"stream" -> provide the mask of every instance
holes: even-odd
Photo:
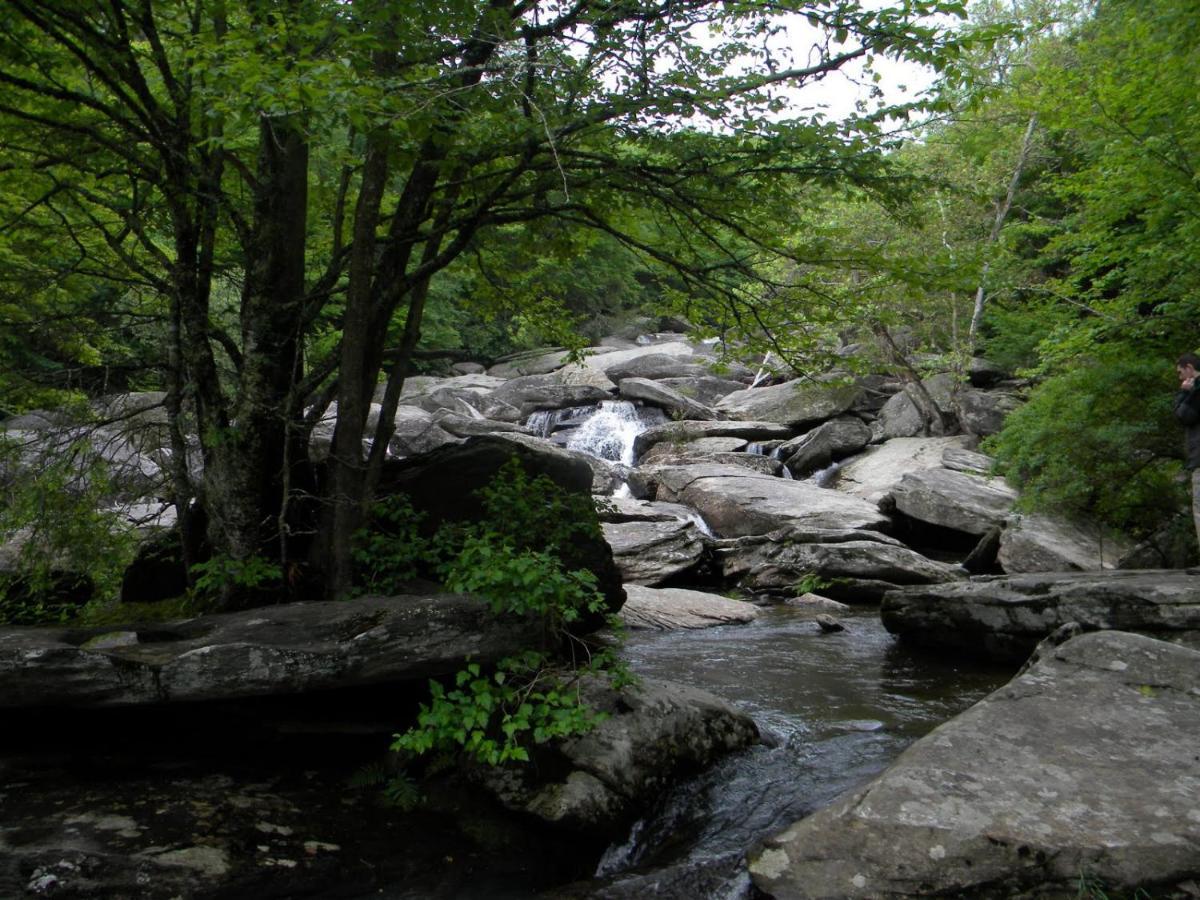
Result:
[[[589,897],[743,898],[753,896],[743,857],[758,842],[870,779],[893,761],[909,744],[983,697],[1013,676],[1010,669],[986,668],[914,654],[884,631],[875,608],[857,608],[839,616],[847,631],[823,635],[810,616],[790,606],[766,607],[755,624],[688,631],[631,633],[624,653],[636,674],[688,683],[727,699],[754,717],[765,740],[673,790],[651,816],[635,825],[627,842],[608,848],[592,882],[565,891],[560,896]]]

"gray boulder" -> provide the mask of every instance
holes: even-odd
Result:
[[[711,437],[737,437],[752,441],[758,441],[791,438],[795,430],[788,426],[770,422],[728,421],[683,421],[667,423],[649,428],[637,436],[634,446],[635,453],[640,457],[656,444],[665,441],[680,443]]]
[[[570,352],[564,348],[546,348],[511,354],[499,360],[486,371],[488,375],[501,379],[511,379],[523,376],[548,374],[564,366]]]
[[[717,541],[716,551],[724,576],[745,590],[776,591],[789,589],[808,574],[824,579],[848,579],[884,582],[891,585],[932,584],[962,580],[965,576],[961,569],[930,560],[885,535],[862,529],[820,529],[790,528],[768,534]]]
[[[833,486],[838,490],[876,503],[890,493],[905,475],[922,470],[941,467],[944,453],[950,448],[964,448],[971,442],[968,438],[962,436],[921,438],[897,438],[869,448],[863,453],[842,463]]]
[[[627,600],[619,615],[628,628],[660,630],[690,629],[733,624],[743,624],[753,621],[759,614],[757,607],[746,601],[734,600],[710,593],[675,588],[659,589],[638,585],[626,584]]]
[[[1005,519],[1019,495],[1000,477],[984,477],[943,469],[927,469],[905,475],[892,491],[896,510],[916,520],[980,536]]]
[[[960,395],[958,413],[962,431],[981,437],[998,433],[1008,415],[1023,403],[1018,396],[1012,393],[1001,391],[987,391],[967,389]]]
[[[529,434],[529,430],[524,426],[514,423],[466,415],[444,410],[433,415],[433,422],[444,431],[454,436],[463,438],[501,432],[523,434]]]
[[[786,442],[780,446],[776,454],[796,477],[800,477],[860,451],[866,447],[871,438],[871,429],[855,416],[843,416],[826,422],[804,435]]]
[[[1200,653],[1128,633],[1086,634],[1044,651],[1029,670],[913,745],[880,777],[772,838],[750,858],[750,873],[757,887],[773,898],[897,898],[923,896],[1018,897],[1076,897],[1098,885],[1108,896],[1192,896],[1200,873],[1200,819],[1196,812],[1200,731]]]
[[[712,406],[729,394],[744,389],[746,384],[723,376],[705,376],[671,377],[658,379],[663,386],[668,387],[702,404]]]
[[[1071,521],[1064,518],[1042,514],[1010,516],[1001,534],[998,559],[1005,573],[1045,572],[1110,569],[1132,549],[1132,543],[1119,535],[1108,533],[1092,523]]]
[[[618,384],[619,393],[622,398],[633,401],[642,401],[661,408],[674,417],[680,419],[713,420],[721,418],[714,410],[652,380],[641,378],[623,378]]]
[[[639,378],[655,380],[668,379],[689,379],[710,377],[713,373],[709,360],[697,360],[693,357],[651,352],[645,354],[622,359],[608,366],[605,371],[610,378],[617,382],[627,378]]]
[[[903,390],[893,395],[880,409],[877,425],[881,437],[885,439],[908,438],[929,435],[937,436],[942,434],[941,424],[937,421],[929,422],[922,416],[920,405],[912,398],[916,390],[912,385],[906,385]],[[937,404],[937,396],[933,398]]]
[[[517,409],[520,420],[526,419],[533,413],[540,410],[554,410],[588,405],[611,399],[611,395],[607,390],[587,384],[564,384],[553,375],[530,375],[513,379],[480,400],[478,409],[484,416],[504,419],[504,407],[513,407]]]
[[[0,631],[0,708],[43,706],[123,706],[280,695],[391,682],[425,679],[456,672],[465,656],[491,661],[538,643],[541,623],[523,620],[497,620],[482,601],[462,595],[365,597],[349,601],[287,604],[145,627],[76,629],[37,627]]]
[[[648,805],[682,774],[708,766],[722,756],[756,742],[759,733],[751,718],[709,693],[679,684],[642,679],[640,686],[620,694],[594,683],[583,686],[583,699],[592,707],[609,715],[589,734],[555,744],[538,764],[479,770],[475,774],[480,784],[509,809],[534,816],[558,828],[587,834],[617,837]]]
[[[620,522],[606,522],[602,524],[604,536],[612,550],[613,558],[625,584],[656,585],[693,568],[703,559],[708,546],[708,540],[695,521],[683,517],[664,520],[628,520]]]
[[[889,519],[873,504],[804,482],[774,478],[723,465],[702,464],[684,467],[663,467],[654,474],[658,484],[658,499],[685,504],[697,510],[717,535],[733,537],[770,532],[787,525],[811,528],[852,529],[858,528],[878,530],[888,527]]]
[[[854,384],[799,379],[776,385],[742,390],[728,395],[718,402],[716,409],[730,418],[743,421],[754,420],[780,423],[794,427],[815,424],[843,413],[851,407],[861,392],[861,388]]]
[[[656,472],[663,467],[675,467],[711,463],[746,469],[756,473],[771,476],[783,475],[783,464],[777,459],[763,455],[744,452],[710,451],[695,447],[692,443],[661,443],[656,445],[639,461],[640,469],[651,482],[656,481]]]
[[[955,446],[949,446],[942,452],[942,464],[945,468],[970,474],[986,476],[992,474],[994,460],[985,454]]]
[[[1036,573],[1006,576],[985,576],[952,584],[906,587],[886,593],[880,608],[883,625],[906,641],[921,646],[1007,661],[1024,659],[1041,639],[1070,621],[1089,629],[1120,629],[1193,642],[1200,627],[1200,579],[1184,570],[1113,571],[1106,572]]]

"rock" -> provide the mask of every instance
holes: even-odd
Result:
[[[844,416],[825,422],[806,434],[788,441],[781,445],[776,454],[784,463],[794,476],[801,477],[864,449],[871,439],[871,429],[858,418],[851,416]]]
[[[629,364],[643,357],[669,358],[689,363],[703,363],[706,357],[697,357],[695,350],[689,343],[679,340],[678,335],[671,335],[668,341],[643,345],[632,349],[611,351],[601,356],[589,356],[583,360],[582,367],[602,372],[615,381],[630,376]]]
[[[539,350],[524,351],[503,357],[487,370],[487,375],[501,379],[513,379],[521,376],[547,374],[561,368],[569,355],[569,351],[564,348],[547,348]]]
[[[896,510],[919,521],[975,535],[982,535],[990,528],[1003,521],[1017,499],[1017,493],[1000,476],[987,478],[944,469],[927,469],[905,475],[892,491]]]
[[[532,375],[513,379],[481,400],[478,410],[488,417],[504,418],[497,411],[508,405],[516,408],[522,421],[538,410],[552,410],[596,404],[611,399],[611,394],[606,390],[589,385],[570,385],[561,383],[552,375]]]
[[[406,406],[397,408],[395,423],[395,432],[388,445],[389,452],[398,457],[414,456],[430,452],[440,447],[458,442],[460,438],[441,426],[430,413],[417,407]],[[380,407],[373,403],[367,424],[368,434],[372,433],[378,420]]]
[[[738,381],[718,376],[690,376],[688,377],[671,377],[658,379],[663,386],[668,387],[700,403],[711,406],[726,396],[736,391],[744,389],[746,385]]]
[[[1105,532],[1095,525],[1043,514],[1009,516],[1001,535],[998,559],[1003,571],[1010,574],[1029,572],[1112,569],[1118,560],[1131,550],[1132,544],[1121,536]]]
[[[985,574],[994,569],[997,564],[1002,530],[1001,526],[993,526],[984,533],[975,546],[963,560],[962,567],[972,575]]]
[[[615,523],[637,521],[655,522],[692,521],[704,532],[708,529],[696,512],[681,504],[650,501],[642,499],[622,498],[611,498],[598,510],[601,521]]]
[[[583,689],[586,703],[610,715],[590,733],[557,744],[539,764],[476,770],[478,782],[509,809],[534,816],[556,827],[589,835],[608,835],[615,839],[678,777],[712,764],[717,758],[756,742],[759,733],[752,719],[711,694],[686,686],[643,678],[639,687],[619,694],[592,682]]]
[[[1017,897],[1075,897],[1099,884],[1107,896],[1129,896],[1151,890],[1156,896],[1191,896],[1200,873],[1200,827],[1196,813],[1196,786],[1200,781],[1200,703],[1200,653],[1134,635],[1114,632],[1078,636],[1051,651],[1031,669],[913,745],[878,778],[767,841],[750,859],[750,873],[757,888],[775,898],[894,898],[922,896]]]
[[[624,399],[642,401],[661,408],[677,419],[714,420],[721,418],[714,410],[682,395],[649,379],[639,378],[623,378],[618,385],[619,394]]]
[[[717,535],[727,537],[766,533],[787,525],[811,528],[864,529],[884,529],[890,522],[873,504],[804,482],[786,480],[760,475],[730,466],[703,464],[686,467],[664,467],[654,472],[658,483],[657,499],[683,503],[697,510]]]
[[[869,448],[866,452],[843,463],[839,470],[833,486],[838,490],[876,503],[890,493],[905,475],[921,470],[941,467],[944,452],[949,448],[961,448],[970,444],[970,439],[962,436],[953,437],[907,438],[892,439],[881,445]]]
[[[881,437],[886,440],[901,438],[910,438],[925,435],[928,427],[910,393],[911,389],[907,388],[889,398],[880,410],[877,424]]]
[[[0,709],[39,706],[119,706],[297,694],[330,689],[437,677],[457,671],[464,657],[492,661],[538,643],[542,625],[532,620],[497,620],[482,601],[462,595],[367,597],[338,602],[294,603],[119,630],[136,632],[137,641],[103,639],[114,629],[46,627],[0,630]]]
[[[992,387],[1007,378],[1009,374],[996,364],[984,358],[975,357],[971,359],[968,368],[968,376],[971,384],[978,388],[987,388]]]
[[[798,610],[816,613],[821,611],[838,612],[846,612],[852,608],[847,604],[823,597],[815,593],[807,592],[797,597],[790,597],[785,600],[785,604]]]
[[[823,633],[837,633],[845,630],[845,626],[835,618],[829,614],[821,613],[814,618],[816,622]]]
[[[680,443],[711,437],[737,437],[752,441],[790,438],[795,433],[791,427],[769,422],[726,421],[684,421],[667,423],[650,428],[638,435],[634,445],[635,453],[639,458],[657,443],[665,441]]]
[[[957,568],[930,560],[889,537],[865,529],[791,528],[769,534],[718,541],[716,551],[725,578],[748,590],[787,590],[809,574],[826,580],[852,579],[885,582],[890,585],[911,584],[935,584],[960,580],[965,576]]]
[[[462,438],[502,432],[524,434],[529,434],[529,430],[524,426],[515,423],[470,416],[444,410],[433,416],[433,422],[444,431],[453,436]]]
[[[1023,660],[1044,637],[1068,622],[1077,622],[1087,629],[1120,629],[1191,641],[1193,632],[1200,631],[1200,579],[1180,570],[1111,571],[1107,572],[1047,573],[981,577],[958,583],[902,588],[886,593],[880,610],[884,626],[905,640],[921,646],[1007,661]]]
[[[990,456],[958,446],[949,446],[942,452],[942,466],[948,469],[975,475],[987,476],[993,474],[994,461]]]
[[[687,519],[672,519],[665,521],[629,521],[601,524],[604,536],[612,550],[613,558],[626,584],[656,585],[697,566],[704,558],[708,545],[707,539],[696,523]]]
[[[486,371],[486,367],[480,363],[466,361],[468,362],[456,362],[451,365],[450,370],[459,375],[467,375],[484,374]]]
[[[656,444],[640,461],[640,469],[651,482],[657,482],[656,474],[662,467],[678,467],[699,464],[716,464],[746,469],[758,474],[777,477],[782,475],[784,467],[781,461],[768,456],[744,452],[706,452],[701,448],[694,447],[692,443],[669,443]]]
[[[663,459],[687,454],[698,458],[745,451],[750,442],[746,438],[732,437],[713,437],[711,438],[700,438],[684,442],[661,442],[654,445],[641,457],[642,464],[653,464]]]
[[[803,379],[799,379],[776,385],[747,389],[727,395],[716,406],[717,411],[741,421],[756,420],[778,423],[796,427],[818,423],[847,411],[862,391],[857,385],[838,382],[825,382]]]
[[[564,490],[591,495],[595,477],[592,466],[600,462],[558,448],[546,441],[523,434],[497,434],[469,438],[459,444],[444,447],[423,456],[385,462],[379,494],[405,493],[415,509],[426,514],[425,524],[432,530],[445,521],[477,521],[482,515],[482,502],[477,492],[488,484],[509,460],[516,457],[530,477],[544,475]],[[586,568],[596,574],[611,612],[616,612],[624,600],[620,574],[614,562],[608,544],[599,538],[592,541],[576,540],[563,560],[569,568]]]
[[[664,630],[702,628],[711,626],[748,623],[758,617],[758,609],[753,604],[739,600],[732,600],[715,594],[683,589],[657,589],[638,585],[626,584],[627,600],[619,615],[627,626],[634,629]]]
[[[958,414],[963,431],[980,437],[995,434],[1000,431],[1007,416],[1021,405],[1021,399],[1013,393],[998,391],[986,391],[967,389],[960,395]]]
[[[605,371],[610,378],[617,382],[629,378],[635,378],[656,380],[667,379],[697,379],[710,377],[714,374],[708,360],[696,360],[692,357],[652,352],[621,360],[608,366]],[[739,382],[736,389],[743,386]]]

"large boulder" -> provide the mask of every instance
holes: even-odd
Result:
[[[667,423],[650,428],[638,435],[634,444],[635,453],[639,457],[657,443],[666,441],[680,443],[711,437],[737,437],[752,441],[758,441],[790,438],[796,432],[789,426],[768,422],[732,421],[683,421]]]
[[[669,378],[676,379],[704,378],[713,375],[710,361],[705,359],[698,360],[693,357],[654,352],[622,358],[606,367],[605,373],[615,381],[631,378],[658,380]]]
[[[842,416],[823,423],[816,428],[797,438],[787,441],[778,448],[776,456],[783,461],[793,475],[799,477],[829,466],[833,462],[863,450],[871,440],[871,429],[855,416]]]
[[[1008,661],[1024,659],[1040,640],[1067,622],[1076,622],[1088,629],[1121,629],[1193,642],[1200,627],[1200,579],[1184,570],[1113,571],[1106,572],[1036,573],[1007,576],[984,576],[953,584],[906,587],[887,593],[880,608],[884,627],[911,643],[929,648]]]
[[[480,400],[478,408],[484,416],[505,419],[505,407],[515,407],[521,420],[527,419],[532,413],[542,410],[554,410],[599,403],[612,398],[608,390],[588,384],[564,384],[553,375],[531,375],[513,379]]]
[[[998,560],[1005,573],[1111,569],[1132,547],[1131,542],[1121,536],[1106,532],[1096,525],[1043,514],[1010,516],[1001,532]]]
[[[958,413],[962,431],[981,437],[999,433],[1007,416],[1021,405],[1022,401],[1017,395],[1009,392],[967,389],[960,395]]]
[[[695,522],[687,519],[676,518],[667,520],[635,520],[601,524],[604,536],[612,550],[613,558],[626,584],[658,585],[695,567],[704,559],[708,544],[708,540]]]
[[[624,378],[618,384],[619,395],[624,399],[634,401],[641,401],[661,408],[673,417],[678,419],[715,420],[720,416],[712,409],[652,380],[641,378]]]
[[[729,466],[707,464],[682,467],[663,467],[654,474],[658,484],[658,499],[685,504],[697,510],[717,535],[727,537],[767,533],[787,525],[811,528],[849,529],[859,528],[882,530],[888,526],[889,519],[873,504],[804,482],[773,478]]]
[[[838,490],[876,503],[890,493],[905,475],[924,469],[943,467],[943,454],[950,448],[965,448],[971,441],[962,435],[953,437],[899,438],[869,448],[863,453],[842,463],[833,486]]]
[[[842,413],[851,407],[861,392],[861,388],[855,384],[798,379],[777,385],[747,389],[727,395],[716,406],[717,410],[732,419],[768,421],[796,427],[818,423]]]
[[[444,447],[423,456],[386,461],[380,485],[380,496],[398,492],[406,495],[415,509],[426,514],[426,523],[431,529],[445,522],[472,522],[480,519],[483,509],[479,491],[489,484],[503,466],[515,457],[530,477],[544,475],[564,490],[590,495],[596,475],[589,460],[581,454],[568,452],[540,439],[520,434],[496,434],[469,438],[461,443]],[[620,573],[613,561],[611,549],[599,535],[593,540],[576,539],[563,561],[571,568],[587,568],[596,574],[610,612],[617,611],[624,599]]]
[[[1193,896],[1200,873],[1200,817],[1196,813],[1200,766],[1200,653],[1130,634],[1115,632],[1083,635],[1041,652],[1034,665],[1005,686],[916,743],[877,779],[770,839],[751,857],[750,870],[755,885],[772,898],[1042,897],[1117,896]]]
[[[863,529],[817,529],[789,528],[768,534],[717,541],[716,551],[724,577],[742,588],[757,591],[777,591],[789,589],[810,574],[825,580],[844,579],[867,580],[895,585],[932,584],[962,580],[966,576],[961,569],[931,560],[880,533]]]
[[[538,643],[542,624],[526,619],[498,620],[481,600],[461,595],[427,596],[368,597],[338,602],[294,603],[143,627],[134,626],[118,629],[16,628],[0,631],[0,708],[43,706],[121,706],[298,694],[331,689],[431,678],[457,671],[465,657],[493,661]]]
[[[627,600],[619,615],[628,628],[660,630],[690,629],[752,622],[758,615],[758,608],[749,602],[736,600],[705,592],[673,588],[657,588],[626,584]]]
[[[723,398],[736,391],[744,389],[746,385],[730,378],[710,375],[706,376],[671,377],[658,379],[663,386],[668,387],[700,403],[710,406],[714,405]]]
[[[586,684],[581,691],[585,703],[609,716],[588,734],[560,742],[538,755],[537,764],[477,770],[478,782],[509,809],[533,816],[559,828],[594,836],[618,837],[664,789],[681,777],[704,768],[729,753],[755,743],[759,734],[752,719],[709,693],[683,685],[642,679],[639,686],[619,694],[597,683]]]
[[[893,489],[892,496],[897,511],[918,521],[974,535],[983,535],[992,527],[1002,522],[1012,509],[1019,494],[1000,477],[983,477],[950,470],[933,468],[906,474]]]

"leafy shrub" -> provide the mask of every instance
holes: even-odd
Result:
[[[80,440],[32,466],[20,463],[21,447],[12,441],[0,441],[0,469],[11,474],[0,482],[0,544],[15,549],[12,569],[0,577],[0,624],[35,624],[66,621],[78,612],[83,601],[115,599],[119,592],[122,575],[133,554],[136,543],[131,529],[120,513],[102,508],[111,493],[108,467],[94,455],[86,440]]]
[[[420,575],[433,558],[433,545],[419,530],[425,514],[414,509],[408,497],[398,494],[382,498],[372,509],[368,524],[355,535],[352,557],[357,566],[356,578],[362,591],[370,593],[393,594],[402,591],[404,583]]]
[[[193,602],[202,609],[211,601],[222,596],[229,590],[246,590],[251,591],[280,582],[283,570],[279,564],[255,555],[244,559],[237,559],[224,555],[216,555],[206,561],[194,564],[190,570],[193,579],[192,596]]]
[[[996,456],[998,470],[1023,489],[1021,504],[1026,509],[1042,509],[1091,518],[1100,523],[1137,533],[1155,529],[1186,501],[1186,494],[1179,480],[1181,433],[1170,408],[1175,387],[1170,360],[1130,356],[1111,350],[1100,357],[1080,362],[1075,368],[1047,379],[1032,392],[1028,403],[1009,416],[1001,433],[989,439],[983,446]]]

